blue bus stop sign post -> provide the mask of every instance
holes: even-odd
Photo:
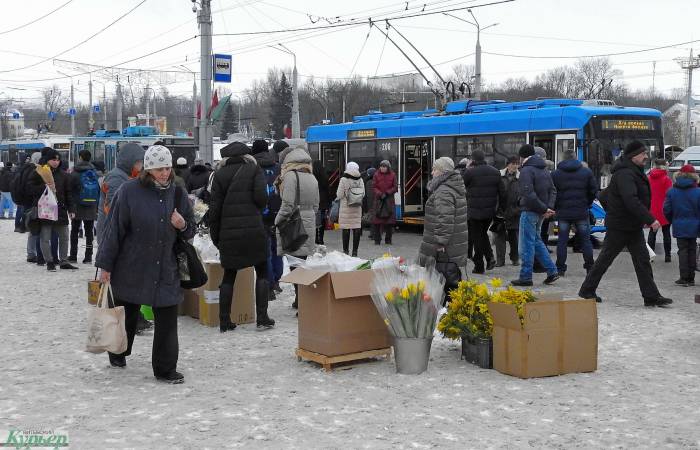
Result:
[[[231,55],[217,54],[213,55],[214,73],[214,82],[227,83],[231,83],[231,73],[232,59]]]
[[[93,106],[93,112],[98,113],[99,113],[101,109],[99,104]]]
[[[18,119],[20,118],[20,114],[17,112],[13,112],[13,116],[12,114],[13,119]]]
[[[52,111],[51,111],[49,112],[48,113],[48,118],[53,121],[56,119],[56,113]]]
[[[76,114],[76,109],[74,108],[70,108],[68,111],[69,116],[75,116]]]

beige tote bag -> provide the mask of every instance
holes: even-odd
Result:
[[[102,285],[97,302],[96,306],[90,306],[88,312],[88,331],[86,351],[94,353],[101,353],[106,351],[117,354],[125,352],[127,348],[128,344],[125,326],[125,308],[121,306],[109,308],[109,297],[112,296],[111,285],[107,283]]]

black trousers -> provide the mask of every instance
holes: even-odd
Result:
[[[496,234],[495,238],[496,258],[498,264],[505,264],[506,244],[507,242],[510,247],[509,257],[512,263],[519,262],[518,242],[519,229],[508,229]]]
[[[547,245],[548,247],[549,239],[549,224],[550,226],[551,219],[544,219],[542,223],[541,230],[540,229],[541,238],[546,247]]]
[[[695,238],[677,238],[679,264],[680,278],[687,281],[695,281],[695,273],[697,261],[697,247]]]
[[[176,371],[179,351],[179,346],[177,329],[178,311],[178,305],[165,307],[153,308],[154,318],[154,334],[152,350],[152,366],[154,375],[159,376],[169,374]],[[131,355],[132,348],[137,326],[141,305],[127,302],[119,299],[115,299],[115,305],[125,307],[125,325],[128,341],[127,350],[119,356],[127,356]]]
[[[670,257],[671,253],[671,247],[672,243],[671,238],[671,224],[661,226],[663,236],[663,240],[664,252],[665,256]],[[652,249],[655,249],[655,245],[656,241],[657,231],[652,230],[650,229],[648,233],[648,238],[647,242]]]
[[[488,232],[489,227],[492,221],[491,219],[480,220],[476,219],[468,219],[468,229],[473,241],[474,251],[473,259],[475,266],[475,270],[480,271],[484,270],[486,264],[494,259],[493,252],[490,243]]]
[[[352,229],[353,242],[352,249],[352,254],[353,256],[357,255],[360,240],[362,232],[362,227],[357,229]],[[343,249],[344,253],[348,254],[349,247],[350,241],[350,229],[342,229],[342,237]]]
[[[376,244],[380,244],[382,236],[382,229],[385,234],[385,240],[386,244],[391,244],[392,240],[393,224],[372,224],[373,232],[373,237]]]
[[[623,249],[627,248],[630,254],[642,296],[646,299],[657,299],[660,294],[653,278],[652,268],[642,229],[635,231],[624,231],[608,229],[599,255],[585,279],[580,289],[581,294],[587,296],[595,294],[601,279],[615,259]]]
[[[78,220],[74,219],[71,220],[70,243],[70,250],[69,255],[72,257],[77,257],[79,233],[82,223],[84,227],[84,232],[86,243],[85,257],[91,257],[93,252],[94,225],[94,221],[90,220]]]

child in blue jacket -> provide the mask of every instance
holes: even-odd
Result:
[[[683,166],[676,175],[674,185],[667,193],[664,203],[663,210],[665,216],[672,225],[672,236],[677,239],[680,277],[675,283],[684,287],[694,286],[696,263],[697,239],[700,235],[700,189],[698,185],[699,177],[693,166],[688,164]]]

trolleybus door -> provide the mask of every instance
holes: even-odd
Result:
[[[402,143],[401,164],[402,170],[401,185],[403,201],[403,216],[422,216],[424,213],[424,206],[428,196],[427,187],[427,183],[429,179],[431,170],[431,140],[404,140]]]
[[[558,134],[555,136],[556,146],[556,160],[553,161],[557,164],[563,160],[564,153],[568,150],[574,151],[578,159],[578,155],[576,152],[576,134]]]
[[[333,144],[321,144],[321,154],[323,167],[328,177],[329,185],[329,191],[331,198],[335,198],[339,181],[344,171],[344,143],[335,143]]]

